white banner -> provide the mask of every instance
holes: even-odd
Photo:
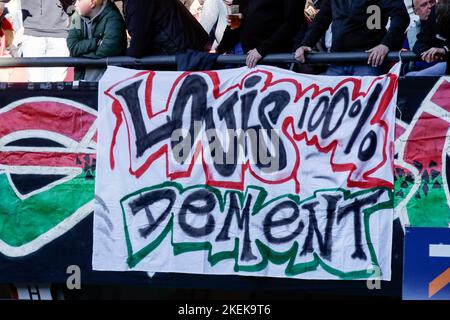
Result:
[[[244,68],[205,72],[166,72],[138,71],[110,66],[100,83],[93,266],[95,270],[165,272],[208,274],[225,274],[313,279],[363,279],[376,278],[390,280],[393,212],[393,161],[394,117],[397,95],[398,65],[389,74],[378,77],[332,77],[304,75],[272,67],[261,66],[255,69]]]

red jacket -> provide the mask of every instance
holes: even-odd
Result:
[[[9,20],[3,17],[0,18],[1,24],[0,33],[0,37],[3,37],[4,33],[4,30],[13,30],[13,26]]]
[[[5,40],[3,39],[4,33],[4,31],[9,30],[13,30],[13,27],[10,21],[3,16],[3,17],[0,17],[0,55],[1,57],[4,53],[5,48],[4,47]]]

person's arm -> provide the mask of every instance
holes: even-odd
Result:
[[[403,42],[405,38],[405,32],[409,26],[410,18],[403,0],[381,0],[380,3],[381,9],[384,14],[385,11],[391,20],[390,26],[388,31],[380,43],[386,46],[391,50],[396,50],[401,49]]]
[[[4,34],[5,38],[5,45],[6,49],[9,49],[13,43],[14,39],[14,32],[12,23],[8,20],[9,19],[4,18],[1,23],[1,28]]]
[[[264,56],[272,52],[282,43],[289,41],[293,41],[295,35],[298,31],[304,22],[304,12],[306,0],[283,0],[284,10],[284,21],[274,32],[269,38],[265,40],[256,48],[260,55]]]
[[[83,38],[82,34],[80,29],[70,29],[66,42],[71,56],[74,57],[80,57],[84,55],[95,51],[98,45],[98,39],[95,38],[91,39],[87,39]]]
[[[237,29],[233,30],[229,27],[227,27],[224,33],[221,41],[216,49],[217,53],[222,54],[229,52],[240,40],[240,31]]]
[[[332,15],[331,4],[330,0],[322,0],[319,12],[314,19],[312,23],[308,29],[302,42],[302,46],[310,47],[314,47],[319,40],[324,36],[330,25],[332,21]]]
[[[105,31],[103,38],[99,40],[98,45],[94,51],[87,54],[83,55],[83,57],[90,58],[102,58],[116,56],[123,54],[126,48],[126,39],[125,24],[119,12],[117,12],[117,16],[109,18],[106,22]]]
[[[127,56],[138,57],[143,57],[147,51],[149,41],[151,41],[149,33],[152,24],[155,7],[154,1],[142,0],[135,0],[131,1],[129,0],[125,3],[126,7],[126,19],[127,29],[131,37],[130,45],[127,51]]]
[[[14,32],[11,30],[4,30],[5,40],[5,47],[8,51],[10,49],[13,43],[14,39]]]
[[[74,27],[69,30],[68,36],[66,40],[69,51],[72,57],[80,57],[91,52],[95,51],[97,49],[97,45],[98,39],[92,38],[94,39],[88,39],[83,36],[82,30],[76,27]],[[79,15],[75,14],[72,19],[73,19],[72,23],[74,26],[78,26],[82,23],[77,21],[81,19]]]
[[[240,40],[240,28],[236,29],[232,29],[228,25],[225,30],[221,41],[216,49],[217,52],[221,54],[226,53],[232,49]],[[248,0],[235,0],[230,2],[234,5],[239,5],[239,10],[242,15],[242,20],[241,27],[244,22],[247,13],[248,5]]]
[[[439,41],[436,36],[438,29],[435,19],[434,10],[429,17],[427,21],[423,26],[421,32],[417,36],[417,40],[414,46],[413,50],[424,62],[431,63],[440,60],[444,59],[448,59],[449,52],[447,47],[444,42]]]
[[[417,36],[417,40],[412,50],[419,56],[426,51],[437,45],[435,38],[436,31],[434,27],[435,21],[435,16],[431,14],[429,18],[426,22],[422,22],[423,24],[421,30]]]

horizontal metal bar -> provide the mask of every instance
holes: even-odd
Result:
[[[149,56],[138,59],[130,57],[115,57],[100,59],[95,59],[63,57],[16,58],[0,58],[0,67],[61,67],[65,66],[70,67],[105,67],[109,65],[115,66],[134,67],[165,66],[176,66],[176,56]],[[306,56],[306,63],[365,63],[368,58],[368,53],[362,52],[346,52],[344,53],[311,53]],[[298,61],[294,59],[294,54],[272,54],[265,57],[260,63],[263,64],[273,64],[294,63]],[[241,65],[245,64],[246,55],[222,55],[218,57],[217,64],[224,65],[236,64]],[[401,52],[402,61],[415,61],[419,58],[412,52]],[[387,61],[399,61],[399,52],[390,52],[387,57]]]

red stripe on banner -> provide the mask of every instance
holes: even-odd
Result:
[[[30,102],[20,105],[9,111],[4,113],[0,113],[0,138],[12,133],[19,131],[36,130],[43,130],[57,133],[69,137],[77,142],[81,141],[93,124],[96,118],[95,116],[78,108],[63,103],[51,101],[41,101],[39,102]]]
[[[423,170],[426,170],[432,160],[437,164],[435,170],[442,171],[442,154],[447,137],[447,133],[449,129],[449,123],[428,113],[423,113],[418,120],[408,138],[408,141],[405,148],[404,157],[404,161],[410,164],[414,165],[414,161],[421,163],[423,167]],[[431,131],[430,128],[434,128]]]
[[[395,141],[397,141],[401,135],[403,135],[406,131],[406,129],[396,123],[395,128]]]
[[[37,166],[60,167],[83,167],[82,161],[87,154],[66,153],[46,152],[0,152],[0,165],[17,166]],[[94,155],[87,155],[90,156],[96,156]]]
[[[444,81],[440,86],[436,92],[431,99],[431,101],[447,111],[450,112],[450,82],[446,81]]]

